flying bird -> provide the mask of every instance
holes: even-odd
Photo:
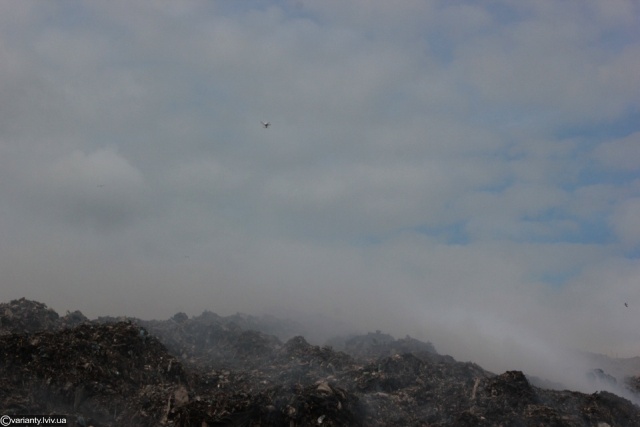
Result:
[[[270,122],[267,122],[261,121],[261,123],[265,129],[269,127],[270,126]]]
[[[624,303],[625,307],[628,307],[628,304],[626,302]]]

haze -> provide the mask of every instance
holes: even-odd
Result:
[[[433,341],[437,351],[499,371],[545,360],[557,346],[626,357],[640,356],[640,5],[634,1],[346,1],[126,1],[1,2],[0,7],[0,278],[2,301],[23,297],[43,302],[61,313],[79,308],[86,316],[119,315],[164,319],[180,311],[196,316],[206,309],[225,315],[237,312],[326,319],[332,332],[376,330]]]

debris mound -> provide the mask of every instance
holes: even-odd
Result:
[[[520,370],[495,375],[470,362],[461,363],[449,356],[438,354],[433,346],[408,337],[398,340],[380,331],[335,342],[345,351],[311,344],[298,334],[284,342],[267,332],[242,328],[238,323],[209,312],[192,319],[182,312],[163,322],[108,317],[90,321],[77,311],[61,317],[41,303],[21,299],[0,305],[0,412],[10,415],[43,414],[69,416],[70,426],[117,427],[308,426],[428,426],[432,427],[483,426],[533,426],[592,427],[640,425],[640,408],[626,399],[605,391],[592,394],[536,388]],[[591,371],[594,381],[613,382],[603,371]],[[639,386],[638,375],[625,380],[630,390]],[[249,317],[235,316],[247,324]]]
[[[13,300],[8,303],[0,303],[0,335],[4,335],[14,333],[29,333],[41,331],[48,331],[77,326],[89,320],[79,311],[69,312],[64,316],[60,317],[54,310],[49,308],[42,303],[21,298],[17,300]]]
[[[27,333],[58,328],[59,315],[53,310],[42,303],[21,298],[22,299],[0,304],[0,334],[21,333]]]
[[[0,336],[1,359],[0,368],[0,403],[4,414],[13,415],[36,414],[66,414],[96,425],[147,426],[156,425],[162,418],[168,397],[178,385],[187,383],[187,377],[180,363],[166,351],[163,345],[143,328],[130,322],[121,322],[112,324],[84,324],[75,328],[26,334],[13,334]]]
[[[356,358],[375,358],[391,356],[398,354],[409,353],[417,354],[426,353],[438,354],[432,343],[426,341],[426,343],[408,336],[402,339],[395,339],[390,335],[377,330],[375,333],[369,333],[365,335],[354,335],[347,337],[337,337],[329,341],[332,346]]]
[[[201,316],[190,319],[181,313],[176,314],[169,321],[149,321],[135,320],[162,341],[170,352],[191,365],[205,368],[234,367],[238,368],[242,367],[247,368],[254,365],[263,363],[263,358],[268,358],[270,354],[282,345],[278,338],[255,330],[244,330],[235,323],[228,321],[214,313],[206,312]],[[104,317],[101,321],[108,321]]]

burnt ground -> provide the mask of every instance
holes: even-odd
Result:
[[[88,319],[78,311],[61,316],[41,303],[22,299],[0,304],[0,414],[19,415],[34,414],[69,415],[72,427],[144,426],[440,426],[640,426],[640,406],[606,391],[591,394],[535,388],[521,371],[508,371],[497,376],[472,363],[463,363],[437,353],[433,345],[407,337],[400,340],[379,332],[333,340],[336,347],[311,345],[300,335],[282,341],[274,332],[294,333],[296,326],[273,318],[264,319],[241,315],[222,317],[208,311],[192,319],[180,313],[165,321],[112,318]],[[627,388],[638,394],[640,378],[626,378]]]

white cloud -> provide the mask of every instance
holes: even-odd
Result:
[[[623,138],[601,144],[594,150],[593,155],[595,159],[605,168],[616,171],[635,171],[640,169],[640,132],[636,132]]]
[[[629,72],[633,67],[631,54],[613,55],[608,46],[599,46],[596,42],[606,29],[592,25],[593,17],[580,8],[567,7],[563,4],[546,3],[527,12],[523,20],[496,26],[494,31],[477,37],[460,44],[455,53],[455,70],[488,102],[508,103],[511,108],[544,109],[549,116],[546,120],[555,118],[571,122],[584,119],[609,120],[624,111],[627,105],[634,102],[633,88],[638,86],[638,75]],[[637,46],[623,48],[631,52],[636,50]]]
[[[109,229],[128,223],[141,213],[144,203],[142,192],[144,185],[141,173],[113,150],[106,149],[87,154],[79,151],[74,151],[52,163],[37,176],[32,177],[31,188],[37,199],[33,199],[29,202],[40,206],[46,214],[59,215],[64,222],[81,226],[87,225],[94,227]]]
[[[632,247],[636,247],[640,245],[640,198],[628,198],[615,206],[611,215],[610,220],[611,226],[618,237],[624,244]]]
[[[6,276],[9,297],[30,296],[62,309],[161,317],[180,310],[195,314],[200,309],[253,311],[278,304],[345,319],[361,328],[386,329],[430,339],[456,356],[473,358],[473,347],[487,341],[515,350],[517,335],[585,347],[634,349],[626,344],[637,336],[618,315],[607,317],[620,298],[635,302],[631,284],[638,260],[627,257],[638,245],[638,130],[632,122],[637,108],[639,41],[634,21],[639,9],[634,2],[428,2],[265,2],[240,5],[208,2],[156,3],[125,2],[73,4],[52,2],[43,8],[0,6],[0,97],[0,232],[4,243],[0,248],[0,268]],[[270,120],[274,126],[263,130],[258,121]],[[475,351],[490,361],[488,347]],[[466,330],[475,323],[477,336]]]

